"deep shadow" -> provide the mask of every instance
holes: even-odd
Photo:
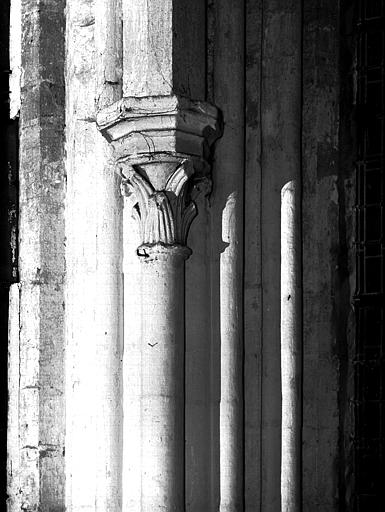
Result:
[[[384,253],[384,205],[385,193],[384,164],[385,140],[384,117],[384,70],[385,62],[384,41],[385,33],[384,29],[385,9],[384,2],[371,2],[367,0],[355,0],[356,15],[353,19],[352,30],[356,39],[356,81],[357,87],[354,117],[356,140],[356,162],[355,233],[356,279],[353,300],[356,336],[350,364],[354,391],[350,393],[351,411],[350,420],[352,425],[351,429],[353,468],[353,476],[348,484],[353,488],[352,511],[357,512],[379,512],[384,510],[385,500],[383,477],[385,470],[385,381],[384,362],[385,358],[384,317],[385,264]]]
[[[340,366],[338,399],[339,415],[339,451],[338,455],[339,477],[339,510],[343,512],[353,510],[354,478],[353,469],[353,427],[351,413],[353,393],[353,371],[352,361],[354,357],[354,318],[351,302],[350,273],[353,266],[354,251],[351,242],[353,235],[352,209],[354,199],[351,189],[354,182],[354,170],[356,155],[356,144],[354,114],[355,96],[354,98],[356,35],[355,25],[357,18],[357,0],[344,0],[341,4],[340,39],[340,77],[341,91],[339,108],[340,112],[339,140],[340,146],[337,185],[339,202],[338,221],[338,232],[339,242],[335,257],[338,263],[334,276],[335,299],[333,305],[333,313],[335,321],[338,342],[337,351]]]

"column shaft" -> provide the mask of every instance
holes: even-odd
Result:
[[[282,400],[281,494],[281,502],[282,512],[299,512],[301,505],[301,433],[302,411],[301,380],[302,372],[302,314],[301,277],[302,273],[301,262],[301,210],[300,183],[291,180],[281,191],[281,366]]]
[[[192,224],[189,236],[189,244],[193,249],[193,253],[186,263],[186,388],[185,392],[186,400],[185,408],[186,436],[186,512],[199,512],[212,509],[211,498],[212,481],[211,474],[211,447],[212,417],[213,396],[211,384],[211,373],[210,369],[212,361],[210,347],[211,343],[210,280],[210,233],[208,228],[209,216],[208,197],[199,197],[197,203],[199,214]]]
[[[142,265],[142,306],[141,389],[141,434],[142,512],[161,511],[184,511],[184,349],[185,345],[184,334],[184,258],[179,255],[167,255],[164,260],[144,261]]]
[[[142,329],[141,314],[142,310],[141,297],[141,263],[136,253],[137,248],[141,243],[138,223],[132,215],[132,203],[125,196],[123,212],[123,265],[124,287],[124,307],[123,311],[124,323],[123,376],[123,422],[122,485],[122,509],[127,512],[136,512],[140,510],[141,504],[141,473],[140,469],[141,459],[141,351]]]

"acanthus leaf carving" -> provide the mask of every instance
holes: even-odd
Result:
[[[131,197],[131,202],[135,216],[139,223],[142,241],[142,245],[153,246],[157,244],[164,246],[186,246],[188,232],[192,222],[197,214],[197,208],[194,200],[202,187],[202,183],[210,181],[205,178],[198,180],[194,179],[194,170],[191,161],[185,158],[167,180],[164,190],[156,190],[147,178],[132,165],[122,173],[122,182],[121,189],[124,196]]]
[[[143,224],[144,234],[144,243],[152,245],[153,244],[159,243],[167,245],[173,245],[177,243],[175,235],[175,224],[174,215],[168,198],[165,192],[159,191],[161,192],[155,192],[148,197],[147,211],[147,215]]]

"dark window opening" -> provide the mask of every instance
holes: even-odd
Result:
[[[356,346],[354,362],[354,467],[354,511],[359,512],[379,512],[385,510],[385,487],[383,481],[385,470],[385,364],[384,313],[384,206],[385,188],[384,165],[385,136],[384,123],[384,50],[385,38],[384,1],[358,0],[357,41],[357,111],[359,115],[357,120],[358,152],[356,183],[357,212],[356,217],[356,288],[355,301],[356,323]]]

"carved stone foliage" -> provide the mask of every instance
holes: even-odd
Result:
[[[123,195],[133,199],[133,212],[140,225],[141,237],[143,246],[153,246],[160,243],[163,247],[172,246],[185,246],[187,242],[187,236],[192,221],[197,214],[197,209],[194,199],[201,190],[209,188],[209,180],[205,178],[195,179],[192,162],[185,158],[169,177],[163,190],[156,190],[144,174],[133,166],[125,169],[121,186]]]

